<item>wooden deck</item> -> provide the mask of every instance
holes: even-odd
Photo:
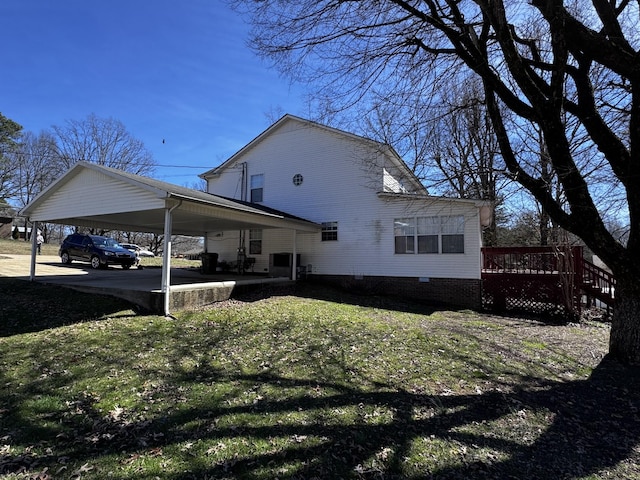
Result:
[[[500,312],[517,312],[530,313],[562,318],[578,317],[584,307],[601,306],[610,316],[615,302],[615,278],[608,272],[583,259],[583,248],[579,246],[557,246],[555,247],[486,247],[482,249],[483,257],[482,279],[483,283],[483,306],[489,310]]]

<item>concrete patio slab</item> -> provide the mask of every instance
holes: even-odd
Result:
[[[150,312],[159,313],[163,312],[163,294],[161,288],[161,268],[157,267],[125,270],[118,266],[94,270],[87,264],[75,262],[70,265],[62,265],[58,256],[40,256],[36,258],[36,282],[63,286],[84,292],[103,294],[126,299],[141,308]],[[266,285],[292,283],[290,279],[281,277],[275,278],[253,275],[238,275],[221,273],[211,274],[201,274],[198,268],[172,268],[170,274],[170,311],[198,308],[214,302],[227,300],[233,292],[250,288],[259,288]],[[0,276],[15,278],[30,281],[30,255],[20,255],[0,254]]]

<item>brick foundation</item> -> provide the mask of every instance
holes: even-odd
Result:
[[[400,277],[365,276],[361,277],[329,275],[313,275],[308,277],[309,281],[329,284],[345,290],[370,294],[399,296],[434,305],[440,305],[450,307],[478,310],[482,309],[482,281],[477,279],[432,278]]]

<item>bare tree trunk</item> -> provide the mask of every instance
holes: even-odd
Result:
[[[497,237],[497,226],[495,220],[491,222],[491,225],[486,228],[483,232],[483,246],[496,246],[498,242]]]
[[[549,227],[550,220],[549,216],[544,208],[542,208],[540,214],[539,228],[540,232],[540,245],[545,246],[549,245],[550,230]]]
[[[610,353],[613,357],[625,363],[640,365],[640,334],[638,312],[640,312],[640,279],[636,279],[616,276],[616,282],[617,282],[615,294],[616,301],[614,309],[609,345]]]
[[[551,163],[545,143],[544,138],[539,131],[538,143],[540,151],[541,180],[546,184],[548,192],[551,193],[552,189],[551,187],[553,178]],[[540,231],[540,245],[545,246],[549,245],[549,234],[550,216],[543,204],[540,207],[540,221],[539,225]]]

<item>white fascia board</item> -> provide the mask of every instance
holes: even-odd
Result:
[[[459,198],[417,194],[388,192],[387,192],[378,192],[377,194],[379,198],[408,200],[439,201],[466,204],[471,204],[477,207],[491,206],[494,203],[488,200]]]

